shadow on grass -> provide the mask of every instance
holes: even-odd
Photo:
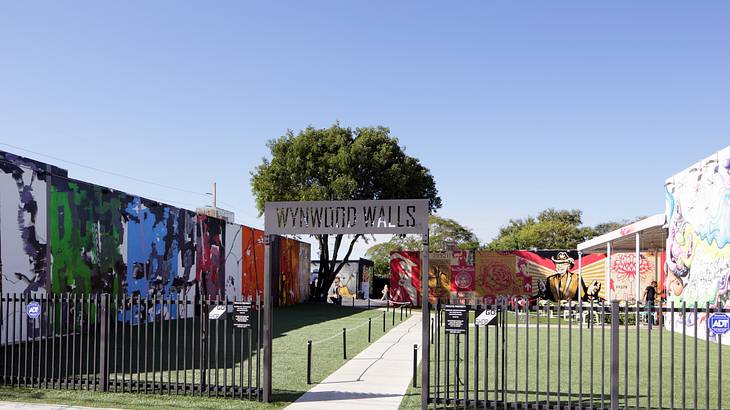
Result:
[[[277,308],[273,310],[273,338],[285,336],[287,332],[326,321],[342,319],[365,311],[368,307],[361,307],[341,306],[324,303],[306,303],[290,306]]]

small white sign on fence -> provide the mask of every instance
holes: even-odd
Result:
[[[485,326],[492,325],[498,313],[494,310],[485,310],[476,318],[475,323],[476,326]]]
[[[209,312],[209,319],[212,320],[216,320],[222,317],[222,315],[226,313],[226,306],[224,305],[218,305]]]

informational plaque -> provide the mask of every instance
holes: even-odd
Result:
[[[251,328],[250,312],[252,306],[251,302],[238,301],[233,303],[233,327],[241,329],[247,329]]]
[[[429,201],[425,199],[406,199],[399,200],[324,201],[270,202],[265,203],[265,230],[267,234],[423,234],[428,231]]]
[[[444,305],[445,317],[445,332],[451,334],[466,334],[468,326],[468,316],[467,307],[463,305]]]

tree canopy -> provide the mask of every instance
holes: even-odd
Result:
[[[607,222],[592,226],[583,226],[582,221],[582,211],[576,209],[570,210],[558,210],[550,208],[540,212],[537,217],[528,216],[527,218],[509,220],[508,224],[500,228],[498,236],[483,247],[487,250],[547,249],[575,249],[579,243],[619,228],[636,220],[626,220],[619,222]]]
[[[432,212],[442,207],[434,179],[429,169],[423,166],[418,159],[408,156],[395,137],[391,136],[389,128],[381,127],[344,128],[337,123],[330,127],[319,129],[311,126],[295,134],[290,130],[284,135],[268,142],[271,158],[264,158],[261,163],[252,173],[251,186],[259,212],[263,213],[266,201],[403,199],[427,198]],[[316,235],[320,248],[321,267],[317,287],[317,295],[321,296],[329,287],[344,263],[336,264],[343,239],[343,235],[335,235],[333,247],[330,253],[329,235]],[[349,257],[356,242],[363,235],[354,235],[351,239],[343,261]]]

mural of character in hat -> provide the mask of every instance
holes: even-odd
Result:
[[[574,259],[568,256],[567,252],[559,252],[557,256],[551,258],[555,265],[555,269],[556,273],[547,277],[544,286],[540,285],[541,297],[555,302],[563,300],[597,300],[601,285],[598,281],[594,281],[590,286],[586,286],[579,276],[577,272],[570,272],[575,265]]]

